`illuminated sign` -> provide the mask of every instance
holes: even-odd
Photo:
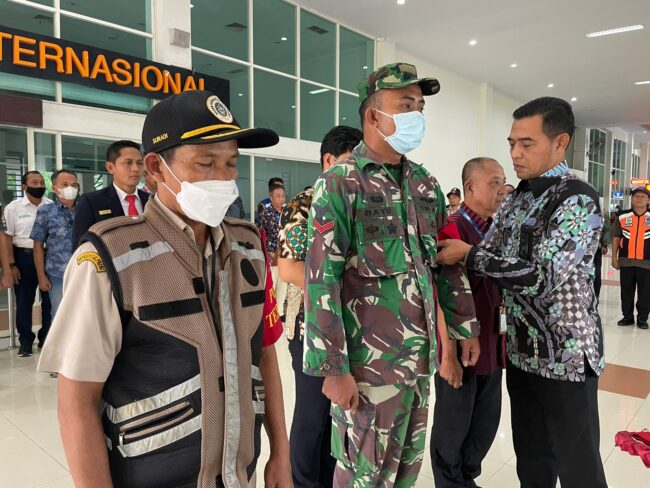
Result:
[[[624,194],[621,192],[613,192],[612,194],[612,198],[615,199],[622,199],[624,198]]]
[[[220,99],[229,104],[229,80],[201,74],[182,68],[165,65],[148,60],[63,40],[0,26],[0,70],[18,75],[75,83],[100,89],[160,99],[188,90],[205,89],[214,92]]]
[[[631,186],[632,188],[645,186],[650,185],[650,180],[646,179],[632,179],[631,182]]]

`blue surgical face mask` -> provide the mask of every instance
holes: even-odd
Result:
[[[419,111],[413,111],[391,115],[375,109],[378,112],[393,119],[396,127],[395,131],[392,135],[386,136],[377,129],[387,143],[397,152],[403,155],[408,153],[420,146],[425,134],[425,119],[423,114]]]

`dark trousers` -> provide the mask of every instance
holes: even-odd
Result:
[[[303,344],[298,340],[291,340],[289,345],[295,377],[295,406],[290,434],[290,457],[294,486],[297,488],[332,487],[336,461],[331,455],[331,433],[332,421],[330,415],[330,401],[322,394],[323,378],[308,376],[302,372],[303,356]]]
[[[502,370],[498,369],[490,375],[477,375],[464,373],[463,384],[458,390],[452,387],[436,373],[434,378],[436,399],[430,449],[435,484],[436,488],[473,488],[477,486],[473,480],[481,474],[481,463],[489,451],[498,429],[501,411],[501,389]]]
[[[558,477],[562,488],[606,488],[607,484],[599,451],[599,420],[597,396],[598,377],[586,364],[587,372],[586,382],[572,382],[547,379],[535,374],[527,373],[509,364],[506,373],[507,386],[510,397],[513,440],[517,461],[517,472],[522,488],[555,488]]]
[[[620,283],[622,312],[625,319],[634,320],[634,304],[635,292],[638,292],[636,307],[638,315],[637,322],[647,322],[650,309],[650,270],[637,267],[620,267]]]
[[[32,330],[32,311],[35,300],[35,296],[38,285],[38,279],[33,258],[33,251],[30,249],[19,248],[14,246],[14,255],[15,263],[20,273],[20,278],[19,283],[14,286],[16,297],[17,306],[16,317],[16,322],[19,335],[20,344],[24,346],[31,347],[36,337]],[[47,292],[41,292],[42,326],[38,333],[38,339],[40,343],[44,343],[51,324],[51,306],[49,296]]]
[[[602,272],[602,252],[600,246],[596,252],[594,258],[595,277],[594,280],[594,287],[596,298],[599,298],[601,288],[602,280],[601,276]]]

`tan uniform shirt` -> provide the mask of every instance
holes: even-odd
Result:
[[[77,261],[82,253],[96,253],[96,248],[90,243],[86,242],[79,247],[73,255],[66,269],[63,286],[64,292],[62,301],[53,322],[39,361],[38,370],[44,372],[57,372],[72,380],[82,381],[105,382],[112,369],[115,358],[121,349],[122,335],[122,325],[116,301],[113,296],[111,284],[107,272],[99,272],[95,264],[90,260]],[[194,233],[186,223],[170,210],[155,196],[160,206],[179,229],[194,240]],[[220,227],[211,228],[211,240],[216,250],[223,238],[223,232]],[[213,247],[208,240],[204,255],[211,267]],[[162,269],[160,277],[162,282],[171,283],[175,277],[166,275]]]

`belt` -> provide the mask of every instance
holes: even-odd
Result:
[[[18,247],[14,247],[14,251],[20,251],[26,253],[31,254],[33,253],[33,249],[27,248]]]

